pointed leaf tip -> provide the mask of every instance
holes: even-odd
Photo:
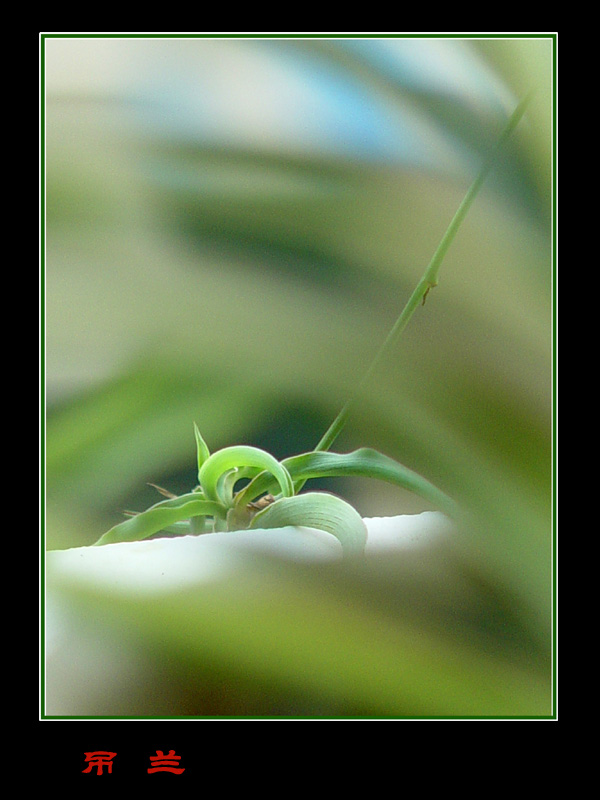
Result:
[[[194,421],[194,432],[196,441],[197,451],[198,473],[204,462],[210,457],[210,452],[204,440],[196,423]]]

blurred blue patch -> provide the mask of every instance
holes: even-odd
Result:
[[[413,108],[399,104],[390,106],[389,99],[361,82],[352,72],[293,42],[263,40],[250,42],[230,41],[216,43],[197,40],[198,61],[159,60],[140,84],[135,104],[136,117],[142,130],[152,137],[166,138],[182,144],[276,151],[286,154],[350,158],[364,162],[408,164],[420,168],[455,165],[462,149],[446,138],[441,148],[434,125]],[[361,58],[368,57],[372,65],[395,73],[395,79],[404,80],[411,73],[398,59],[394,60],[385,44],[377,40],[342,40],[331,43],[342,55],[345,49],[360,52]],[[431,64],[432,82],[437,69]]]
[[[511,111],[517,100],[470,47],[470,42],[463,39],[400,39],[349,39],[341,41],[340,45],[399,86],[409,91],[427,93],[431,95],[442,94],[459,102],[468,100],[477,105],[497,110]]]

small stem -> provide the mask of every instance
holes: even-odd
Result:
[[[329,449],[345,425],[353,404],[363,387],[370,379],[386,353],[403,330],[419,305],[424,303],[429,291],[437,285],[440,266],[468,211],[495,161],[498,152],[521,120],[530,101],[533,93],[529,92],[517,105],[496,143],[464,197],[452,219],[422,277],[361,380],[355,393],[345,404],[314,449],[318,451],[325,451]],[[298,485],[295,490],[299,491]]]

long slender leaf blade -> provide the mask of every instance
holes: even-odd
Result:
[[[105,533],[95,544],[101,545],[142,540],[179,522],[198,516],[223,516],[223,507],[217,503],[198,498],[197,494],[191,493],[182,496],[174,501],[167,501],[158,504],[118,524]]]
[[[394,459],[370,448],[360,448],[350,453],[342,454],[323,452],[314,452],[292,457],[284,462],[294,478],[303,480],[315,477],[336,477],[349,476],[374,478],[388,482],[410,491],[433,503],[438,508],[453,516],[456,512],[456,504],[443,492],[422,476]]]
[[[361,448],[346,454],[323,451],[315,451],[288,458],[282,462],[296,483],[314,478],[343,477],[364,477],[382,480],[413,492],[432,503],[439,509],[452,516],[456,516],[457,508],[455,502],[422,476],[391,458],[371,448]],[[240,502],[245,502],[262,493],[273,489],[275,485],[270,476],[262,473],[243,490],[244,494],[240,493]]]

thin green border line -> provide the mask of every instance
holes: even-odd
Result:
[[[556,39],[556,33],[498,34],[468,34],[464,35],[448,33],[434,34],[372,33],[346,33],[342,34],[324,33],[263,33],[259,34],[235,33],[133,33],[126,34],[107,33],[40,33],[41,39],[100,38],[127,39],[245,39],[253,40],[266,39],[333,39],[337,40],[350,39],[446,39],[450,40],[521,39]]]
[[[40,555],[39,567],[41,580],[40,603],[40,615],[41,619],[40,632],[41,683],[40,688],[41,709],[45,709],[46,661],[45,620],[46,604],[45,560],[46,530],[45,520],[46,500],[46,430],[45,426],[46,416],[46,366],[45,349],[46,343],[45,326],[46,322],[45,307],[46,288],[45,273],[45,249],[46,227],[45,221],[46,205],[45,191],[46,187],[45,177],[46,173],[45,142],[45,42],[42,36],[40,56],[40,250],[40,294],[39,298],[40,328],[40,366],[41,374],[40,387],[41,391],[40,400]]]
[[[552,607],[552,686],[553,690],[552,705],[553,713],[556,719],[558,710],[557,683],[557,650],[556,645],[557,635],[557,557],[558,553],[557,540],[558,536],[557,521],[557,498],[556,494],[557,478],[557,428],[558,424],[557,411],[557,199],[556,186],[557,164],[557,151],[556,142],[557,120],[556,94],[557,90],[557,37],[553,36],[553,67],[552,98],[553,102],[552,141],[552,178],[551,182],[552,198],[552,229],[553,233],[552,246],[552,347],[553,358],[552,389],[552,488],[552,545],[553,557],[552,564],[553,568],[552,581],[553,588]]]

